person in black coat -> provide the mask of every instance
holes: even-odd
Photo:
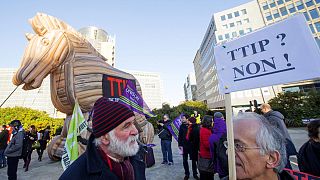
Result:
[[[7,146],[7,144],[9,133],[7,129],[6,131],[6,125],[3,125],[1,130],[0,137],[0,168],[2,168],[6,167],[7,163],[6,162],[6,157],[4,156],[4,152]]]
[[[181,117],[182,123],[180,126],[178,140],[178,145],[181,152],[182,150],[183,161],[183,165],[185,173],[185,177],[184,178],[185,180],[189,178],[190,174],[188,160],[188,155],[191,159],[191,151],[192,147],[191,146],[191,142],[186,139],[186,136],[188,131],[189,123],[188,121],[189,115],[185,114]],[[197,167],[196,160],[192,160],[192,167],[193,175],[197,175]]]
[[[198,154],[200,146],[200,125],[196,124],[196,118],[192,117],[191,116],[188,120],[189,123],[188,130],[186,137],[186,140],[190,142],[191,149],[190,150],[190,159],[196,163],[194,164],[197,164],[198,158]],[[193,176],[195,179],[199,179],[198,175],[197,177],[198,172],[196,171],[193,172]]]
[[[29,130],[30,131],[26,132],[27,145],[26,150],[27,150],[26,154],[23,158],[24,162],[23,168],[25,168],[25,171],[28,171],[30,162],[31,162],[31,158],[33,150],[33,145],[37,140],[37,134],[36,129],[34,125],[31,125]]]
[[[161,164],[164,164],[173,165],[172,148],[171,149],[172,136],[168,128],[168,127],[172,122],[173,121],[169,119],[169,115],[167,114],[166,113],[163,117],[163,121],[161,121],[157,122],[159,130],[159,134],[158,135],[161,140],[161,149],[163,156],[163,160]]]
[[[62,180],[75,180],[80,179],[101,180],[105,179],[112,180],[145,180],[145,163],[137,154],[140,148],[137,141],[138,139],[138,131],[134,124],[135,117],[133,111],[124,105],[118,102],[113,102],[104,97],[102,97],[96,101],[93,108],[92,127],[92,133],[89,139],[86,151],[66,169],[59,179]],[[63,163],[67,161],[67,159],[62,159]]]
[[[298,165],[301,172],[304,172],[315,176],[319,176],[320,178],[320,120],[313,120],[315,121],[311,121],[308,125],[308,135],[310,139],[300,148],[298,155]]]
[[[38,140],[40,144],[40,147],[37,148],[38,160],[38,161],[42,161],[42,159],[43,153],[47,146],[47,144],[50,139],[50,126],[48,126],[44,129],[39,131],[39,135],[40,135]]]

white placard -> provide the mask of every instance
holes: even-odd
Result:
[[[311,32],[303,14],[298,14],[278,23],[266,27],[257,31],[221,45],[215,46],[214,50],[219,82],[219,90],[221,94],[237,91],[291,82],[316,78],[320,77],[320,52],[315,40]]]

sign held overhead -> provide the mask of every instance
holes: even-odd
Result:
[[[219,82],[219,89],[221,94],[248,89],[298,81],[316,78],[320,77],[320,52],[303,14],[299,14],[282,21],[241,37],[235,40],[214,47],[215,57]]]

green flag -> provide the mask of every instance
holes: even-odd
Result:
[[[64,153],[63,153],[61,162],[64,170],[68,168],[78,157],[79,156],[78,147],[77,136],[81,134],[80,133],[86,129],[85,127],[87,127],[86,122],[79,105],[77,101],[76,101],[73,112],[71,120],[69,126],[68,133],[65,144],[64,149]]]

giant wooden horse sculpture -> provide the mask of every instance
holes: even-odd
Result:
[[[123,81],[117,81],[115,85],[118,85],[118,89],[123,87],[124,79],[131,80],[135,80],[139,93],[141,93],[139,84],[132,75],[114,68],[105,62],[105,58],[96,51],[94,47],[75,30],[73,28],[57,18],[41,13],[36,13],[38,14],[29,21],[36,34],[26,34],[29,43],[25,51],[20,67],[13,77],[13,83],[16,85],[24,84],[23,89],[28,90],[34,89],[40,87],[43,80],[50,73],[51,89],[51,99],[53,104],[59,111],[67,114],[63,130],[61,136],[55,137],[49,145],[48,150],[49,157],[54,160],[55,156],[61,157],[62,150],[74,104],[77,99],[82,110],[86,117],[92,108],[95,101],[104,94],[102,82],[105,75],[122,78]],[[141,139],[144,143],[152,143],[154,132],[151,123],[147,122],[143,116],[136,114],[137,125],[142,131],[140,135]]]

